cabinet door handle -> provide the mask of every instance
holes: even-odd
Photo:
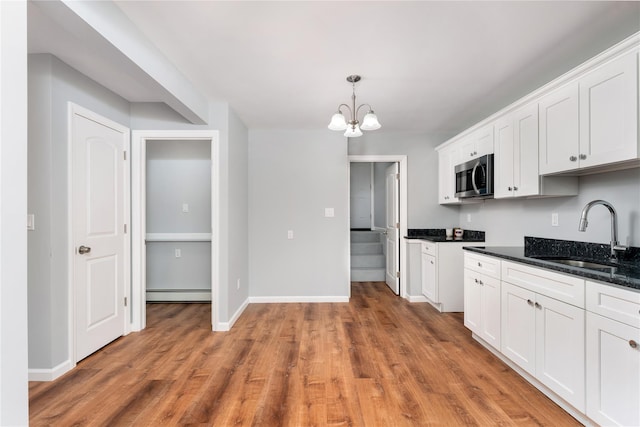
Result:
[[[528,299],[527,302],[528,305],[533,306],[534,304],[532,300]]]
[[[535,307],[540,309],[543,307],[538,303],[537,302],[533,305],[535,305]]]
[[[585,154],[580,154],[579,157],[581,160],[585,160],[587,157],[587,155]]]
[[[519,190],[518,189],[518,187],[514,186],[513,189],[515,191]]]
[[[434,261],[430,261],[431,264],[434,264]]]
[[[478,278],[474,279],[475,283],[478,283],[478,279],[476,279]]]
[[[634,340],[630,340],[629,343],[630,347],[635,349],[636,348],[638,347],[638,343]]]
[[[575,156],[571,156],[570,155],[569,160],[573,162],[577,161],[577,157]]]
[[[482,264],[479,262],[477,263],[478,267],[482,267]]]
[[[512,187],[510,185],[508,188],[508,191],[512,191]]]
[[[480,279],[478,283],[481,285],[483,285],[482,279],[481,281]]]

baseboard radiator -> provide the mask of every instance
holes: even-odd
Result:
[[[146,302],[211,302],[211,291],[203,289],[146,289]]]

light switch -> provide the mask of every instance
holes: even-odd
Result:
[[[293,230],[288,230],[287,234],[287,238],[290,239],[290,240],[294,238],[294,234]]]
[[[182,208],[182,212],[184,213],[188,213],[189,211],[189,205],[187,203],[183,203]]]
[[[327,217],[335,217],[334,208],[325,208],[325,212],[324,216]]]
[[[552,213],[551,216],[551,220],[552,226],[558,226],[559,224],[559,222],[558,213]]]
[[[35,230],[35,215],[33,214],[28,214],[27,217],[27,230]]]
[[[181,249],[177,248],[175,250],[175,256],[176,258],[180,258],[181,256]]]

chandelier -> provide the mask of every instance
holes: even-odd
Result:
[[[361,80],[361,76],[357,75],[350,75],[345,79],[352,84],[353,90],[351,100],[353,105],[341,104],[338,107],[338,111],[332,116],[328,127],[330,130],[345,131],[344,136],[349,137],[358,137],[362,135],[362,130],[368,131],[380,129],[381,125],[378,121],[377,117],[369,104],[362,104],[356,107],[355,83]],[[361,125],[357,118],[360,108],[367,106],[368,111],[364,116]],[[349,119],[348,123],[342,111],[343,106],[349,111]]]

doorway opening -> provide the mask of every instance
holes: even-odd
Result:
[[[218,131],[134,131],[132,141],[132,264],[132,330],[143,330],[146,326],[146,301],[167,302],[211,302],[211,318],[213,331],[220,329],[218,317],[219,291],[219,270],[218,265],[219,243],[219,215],[218,186],[219,178]]]
[[[405,155],[381,155],[379,156],[349,156],[349,186],[350,250],[349,257],[352,282],[366,282],[377,281],[385,282],[395,294],[406,297],[406,286],[402,278],[406,263],[406,256],[401,237],[407,234],[407,188],[406,184],[407,166],[407,159]]]

